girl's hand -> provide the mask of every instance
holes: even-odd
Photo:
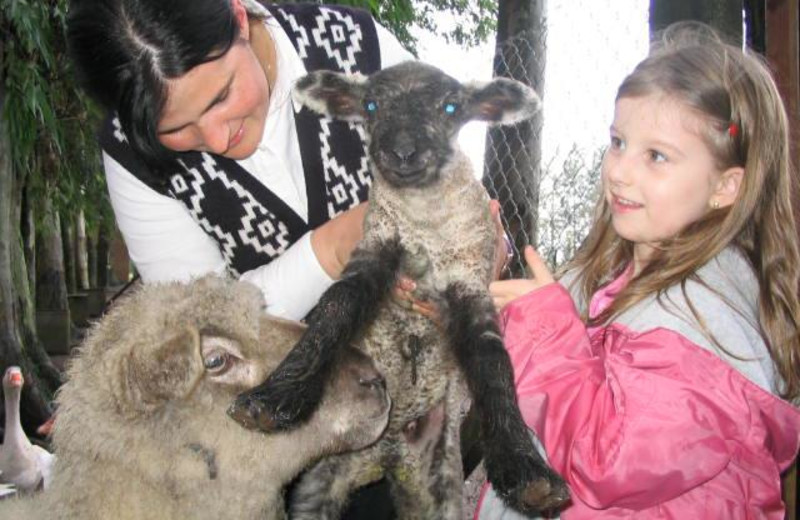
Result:
[[[348,210],[320,226],[313,231],[311,237],[311,245],[320,264],[327,274],[334,279],[338,279],[349,260],[352,252],[363,236],[363,224],[368,202],[364,202]]]
[[[534,290],[554,282],[555,280],[548,267],[531,245],[525,247],[524,254],[528,268],[529,274],[531,278],[525,279],[513,279],[501,281],[496,281],[490,284],[489,290],[494,302],[495,307],[499,311],[509,303],[515,299]]]

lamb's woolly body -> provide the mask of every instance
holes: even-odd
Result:
[[[235,395],[265,378],[292,346],[304,329],[299,325],[263,315],[263,297],[254,286],[209,277],[187,285],[147,286],[121,303],[90,332],[78,356],[68,366],[68,381],[58,395],[59,407],[52,440],[58,457],[51,489],[29,500],[0,502],[0,516],[12,518],[12,510],[25,519],[138,520],[200,519],[275,519],[283,517],[282,486],[314,458],[341,448],[365,445],[379,435],[386,408],[348,395],[341,398],[362,405],[361,416],[348,415],[341,401],[327,395],[318,415],[307,426],[286,434],[268,436],[242,428],[224,413]],[[215,334],[234,339],[245,363],[231,370],[229,383],[208,380],[199,349],[190,359],[199,365],[189,368],[176,363],[164,372],[152,371],[157,363],[172,363],[170,352],[153,349],[171,338]],[[333,433],[329,431],[334,418],[351,421],[348,431]],[[157,384],[156,389],[179,389],[174,397],[148,391],[151,380]],[[352,441],[343,437],[357,431]]]
[[[292,518],[336,518],[350,491],[388,473],[393,482],[393,494],[399,518],[459,518],[461,514],[461,485],[463,478],[460,450],[459,431],[468,392],[457,362],[442,331],[429,319],[388,302],[381,306],[375,320],[355,344],[373,359],[386,380],[393,405],[387,430],[377,444],[362,451],[331,457],[322,461],[301,479],[291,504]],[[478,291],[485,291],[491,278],[496,231],[485,189],[475,180],[469,159],[458,151],[435,186],[397,190],[376,175],[373,182],[362,247],[369,248],[397,235],[407,251],[424,251],[425,259],[411,257],[409,261],[430,261],[422,278],[417,280],[419,294],[441,300],[439,295],[452,281],[464,281]],[[445,409],[442,430],[434,433],[433,445],[425,446],[409,442],[404,431],[409,422],[422,419],[438,405]],[[419,338],[420,351],[414,362],[407,344],[411,335]]]
[[[455,141],[458,131],[468,120],[479,119],[498,124],[517,121],[531,115],[539,106],[535,93],[521,83],[499,78],[481,87],[464,86],[438,69],[418,62],[405,62],[361,79],[319,70],[296,82],[296,99],[336,119],[365,121],[373,179],[363,237],[338,281],[322,297],[302,339],[264,384],[238,397],[234,406],[243,423],[270,431],[292,428],[304,421],[317,402],[329,361],[340,346],[353,342],[373,358],[386,379],[394,403],[387,432],[375,446],[355,453],[327,458],[305,473],[291,500],[292,519],[337,518],[350,491],[384,474],[388,475],[399,519],[460,519],[463,483],[459,445],[459,428],[468,387],[480,420],[487,473],[495,488],[516,509],[527,512],[554,507],[568,498],[563,480],[550,470],[536,451],[516,405],[511,364],[502,344],[489,289],[498,234],[490,213],[488,196]],[[419,297],[439,303],[444,330],[440,330],[432,321],[394,303],[387,297],[399,273],[416,279]]]

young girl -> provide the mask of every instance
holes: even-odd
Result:
[[[608,148],[602,164],[603,196],[589,238],[558,285],[531,247],[524,252],[534,278],[496,282],[490,287],[501,314],[507,349],[514,365],[519,404],[527,423],[541,440],[550,462],[569,483],[573,501],[559,513],[563,519],[605,518],[784,519],[779,475],[794,460],[800,439],[800,413],[792,404],[800,393],[800,359],[797,232],[790,200],[794,187],[786,111],[766,67],[753,54],[723,43],[707,27],[681,25],[668,28],[662,41],[619,87]],[[481,519],[516,518],[487,487],[475,515]]]

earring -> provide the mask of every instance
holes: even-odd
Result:
[[[711,208],[715,210],[719,209],[720,206],[719,201],[715,200],[711,200],[710,203]]]

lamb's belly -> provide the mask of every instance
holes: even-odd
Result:
[[[460,378],[460,371],[446,341],[441,333],[430,320],[391,304],[382,310],[360,346],[371,357],[386,380],[388,392],[392,399],[389,429],[396,431],[409,421],[421,417],[445,397],[453,377]]]
[[[466,237],[461,241],[445,241],[435,236],[430,236],[419,232],[417,236],[402,236],[401,241],[406,251],[426,251],[428,260],[428,267],[424,275],[413,276],[417,282],[418,288],[428,291],[442,290],[454,281],[473,286],[477,289],[487,290],[492,275],[495,241],[493,236],[482,235]],[[411,265],[418,266],[425,263],[418,260]]]

